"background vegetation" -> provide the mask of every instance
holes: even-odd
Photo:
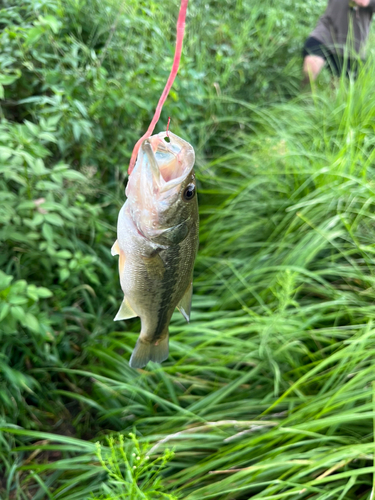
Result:
[[[374,179],[375,67],[370,58],[356,82],[342,81],[333,86],[325,73],[313,93],[300,93],[301,46],[326,2],[221,0],[191,1],[181,70],[162,114],[158,130],[172,117],[171,130],[195,144],[201,220],[201,244],[196,266],[192,321],[188,326],[177,314],[171,323],[170,359],[161,366],[150,364],[143,371],[129,369],[128,360],[139,331],[139,320],[112,323],[121,299],[116,260],[110,256],[118,212],[123,202],[127,166],[133,146],[148,124],[170,68],[174,47],[177,2],[92,0],[3,0],[0,12],[0,246],[0,498],[21,500],[208,499],[226,500],[373,499],[375,394],[373,361],[375,352]]]

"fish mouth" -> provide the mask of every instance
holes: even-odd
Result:
[[[147,157],[151,173],[154,181],[158,187],[160,192],[166,191],[182,183],[193,169],[195,157],[194,149],[190,144],[171,132],[162,132],[145,140],[141,147],[143,152]]]

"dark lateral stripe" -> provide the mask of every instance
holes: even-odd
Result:
[[[157,341],[160,337],[169,321],[168,314],[171,307],[171,300],[175,294],[176,278],[180,260],[180,252],[181,248],[180,245],[174,245],[171,249],[167,250],[168,254],[165,273],[162,283],[162,290],[160,306],[157,313],[158,317],[158,322],[151,342]]]

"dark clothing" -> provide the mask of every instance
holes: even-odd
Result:
[[[356,75],[358,68],[358,59],[351,57],[346,57],[344,58],[343,54],[330,52],[327,47],[323,44],[317,39],[313,37],[309,37],[306,41],[303,50],[303,57],[306,57],[308,55],[314,55],[318,56],[322,58],[326,61],[328,67],[332,74],[339,76],[342,72],[344,68],[346,75],[352,74]]]
[[[348,0],[329,0],[327,8],[325,12],[320,18],[316,27],[309,36],[318,40],[324,45],[333,53],[343,54],[346,45],[350,51],[362,55],[365,43],[368,37],[370,25],[375,7],[375,0],[370,0],[369,6],[364,8],[360,7],[352,1]]]

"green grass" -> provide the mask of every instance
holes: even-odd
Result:
[[[52,62],[41,65],[37,72],[47,90],[38,87],[35,73],[2,62],[2,72],[20,70],[23,76],[4,86],[10,100],[32,93],[36,99],[2,111],[8,122],[1,131],[1,155],[12,149],[12,156],[1,156],[0,191],[4,203],[0,213],[6,231],[0,232],[2,269],[15,279],[0,276],[0,499],[31,500],[202,499],[233,500],[262,499],[371,500],[374,488],[374,440],[375,396],[373,363],[375,352],[374,93],[375,66],[370,60],[355,83],[342,80],[333,89],[324,74],[313,93],[299,94],[300,46],[303,37],[298,22],[319,14],[319,8],[286,1],[277,6],[267,1],[268,18],[258,6],[233,2],[224,14],[215,3],[208,4],[211,14],[204,15],[205,3],[193,4],[185,49],[185,62],[171,107],[177,122],[173,129],[196,144],[201,227],[200,247],[195,270],[192,322],[187,325],[177,312],[171,322],[170,358],[161,366],[150,363],[145,370],[132,371],[127,364],[139,330],[139,319],[116,324],[112,320],[121,296],[115,261],[110,256],[116,214],[123,199],[123,177],[132,142],[153,110],[147,108],[165,74],[150,56],[149,38],[154,35],[153,57],[160,57],[165,34],[157,32],[166,10],[151,1],[152,19],[130,2],[127,11],[131,32],[120,21],[102,59],[106,77],[99,73],[89,80],[84,68],[61,64],[49,51],[48,39],[66,53],[77,36],[80,56],[94,74],[95,58],[85,47],[102,56],[117,5],[84,2],[61,14],[61,5],[50,2],[49,8],[67,27],[64,33],[41,34],[32,54],[18,37],[25,61],[43,57]],[[110,129],[111,121],[123,122],[136,110],[119,105],[114,117],[105,109],[125,92],[143,100],[132,131]],[[126,60],[120,56],[126,39],[133,42],[125,50],[143,85],[156,78],[143,97],[132,82],[121,80]],[[55,71],[66,76],[62,103],[45,101],[56,90]],[[26,203],[48,195],[48,218]],[[74,126],[80,107],[76,99],[87,109],[80,134]],[[80,74],[85,85],[74,88]],[[136,65],[137,46],[143,63]],[[46,171],[35,160],[43,157]],[[24,149],[31,155],[22,164]],[[173,25],[171,12],[165,26]],[[72,167],[55,167],[64,161]],[[27,226],[27,242],[21,236]]]

